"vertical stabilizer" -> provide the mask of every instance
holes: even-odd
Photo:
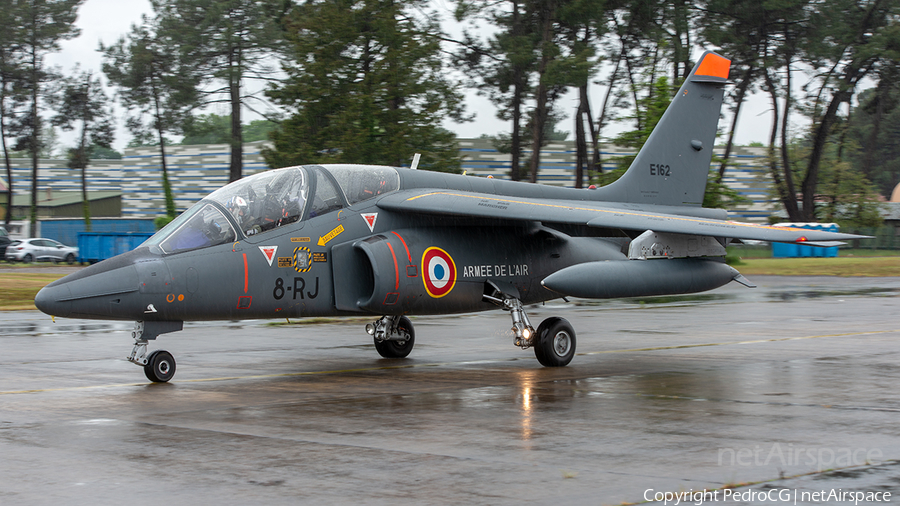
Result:
[[[707,181],[720,111],[731,63],[728,59],[712,52],[705,52],[677,93],[627,171],[619,180],[604,188],[600,198],[613,201],[662,205],[701,206]]]

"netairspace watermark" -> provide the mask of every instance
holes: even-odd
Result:
[[[657,491],[653,489],[647,489],[643,497],[645,501],[654,502],[661,502],[665,505],[677,506],[681,504],[700,506],[706,503],[750,502],[780,504],[789,504],[827,502],[831,503],[864,504],[890,503],[892,492],[849,491],[841,489],[836,489],[813,491],[781,488],[761,490],[749,489],[745,490],[729,489],[712,490],[672,492]]]
[[[822,447],[814,448],[796,447],[792,444],[783,445],[775,442],[769,449],[757,445],[752,448],[718,448],[718,466],[739,466],[744,467],[774,465],[785,467],[790,466],[815,466],[818,472],[828,469],[868,465],[880,465],[883,454],[879,448],[832,448]]]

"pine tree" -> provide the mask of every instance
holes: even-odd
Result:
[[[52,120],[52,124],[66,130],[80,129],[77,146],[68,150],[68,165],[70,169],[80,170],[83,204],[83,214],[85,221],[85,229],[91,232],[90,205],[87,191],[86,170],[90,154],[95,147],[110,148],[114,138],[114,117],[101,83],[99,79],[93,77],[90,71],[80,73],[76,71],[76,75],[64,80],[62,84],[62,91],[55,108],[57,113]]]
[[[418,21],[409,11],[419,12],[427,6],[422,0],[327,0],[297,5],[287,22],[291,52],[283,70],[289,75],[284,84],[269,92],[270,96],[292,114],[273,135],[274,149],[265,151],[266,161],[274,167],[302,163],[343,162],[400,165],[411,160],[415,152],[422,153],[420,168],[445,171],[459,171],[460,161],[454,134],[440,126],[444,118],[462,119],[462,97],[455,84],[448,80],[440,46],[441,31],[434,21]]]
[[[132,26],[132,31],[112,46],[99,45],[105,59],[102,68],[107,77],[119,90],[118,97],[131,114],[126,124],[134,136],[148,143],[158,144],[160,151],[162,181],[165,197],[166,215],[170,218],[176,217],[176,210],[169,180],[165,149],[167,144],[166,133],[180,133],[182,125],[197,102],[196,91],[196,81],[191,79],[191,73],[185,71],[185,65],[157,34],[157,27],[145,17],[142,24]],[[155,133],[157,143],[152,142]]]
[[[22,113],[21,108],[27,100],[27,94],[23,93],[21,83],[24,66],[24,55],[18,39],[21,35],[20,29],[17,25],[17,11],[22,6],[9,2],[0,11],[0,26],[6,27],[0,33],[0,142],[2,146],[7,182],[7,197],[5,213],[5,223],[8,229],[12,216],[13,182],[10,147],[7,143],[7,137],[15,136],[14,126],[17,118]]]
[[[230,138],[231,152],[229,175],[230,182],[242,178],[242,113],[244,108],[251,108],[259,98],[247,91],[246,80],[252,80],[267,83],[278,83],[274,70],[275,64],[273,57],[279,50],[283,34],[280,22],[288,4],[282,0],[152,0],[159,21],[160,33],[170,51],[176,52],[180,60],[186,64],[181,70],[194,81],[199,95],[199,106],[221,103],[226,104],[230,110],[231,126]]]
[[[59,42],[76,37],[80,32],[74,25],[77,15],[77,9],[84,0],[22,0],[11,12],[14,16],[9,27],[16,27],[16,44],[23,54],[22,79],[22,89],[28,93],[29,110],[17,121],[18,137],[14,150],[25,150],[31,155],[32,173],[30,221],[30,235],[34,238],[37,228],[38,160],[42,144],[41,138],[43,121],[41,117],[43,106],[40,101],[48,96],[44,84],[56,78],[55,72],[45,67],[44,58],[47,54],[59,50]]]

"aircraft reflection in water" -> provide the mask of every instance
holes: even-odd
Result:
[[[695,67],[627,172],[616,183],[597,189],[574,189],[388,167],[353,165],[307,165],[268,171],[229,184],[200,201],[132,252],[95,264],[46,286],[34,301],[44,313],[54,316],[136,321],[131,361],[143,366],[150,381],[167,382],[175,372],[175,360],[167,351],[147,352],[148,341],[183,328],[183,321],[255,318],[374,315],[367,328],[381,357],[405,358],[414,346],[415,332],[406,315],[459,313],[500,308],[511,313],[515,346],[533,349],[540,364],[565,367],[575,354],[575,331],[564,318],[550,317],[534,329],[523,306],[565,296],[604,298],[691,293],[713,289],[734,280],[752,287],[737,271],[724,263],[725,245],[733,238],[786,242],[836,241],[860,236],[727,222],[725,210],[701,208],[730,60],[707,51]]]

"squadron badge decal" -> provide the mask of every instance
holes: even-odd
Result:
[[[439,298],[445,296],[452,290],[455,285],[457,274],[456,266],[452,258],[448,253],[441,249],[436,247],[431,247],[425,250],[422,259],[422,263],[424,274],[422,277],[425,288],[429,295],[434,298]]]
[[[293,265],[297,273],[304,273],[309,271],[311,267],[311,259],[312,255],[310,249],[306,247],[295,247],[293,253]]]

